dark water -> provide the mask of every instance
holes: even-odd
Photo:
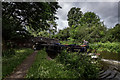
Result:
[[[120,53],[115,53],[105,52],[106,51],[99,53],[101,54],[100,57],[104,59],[114,60],[119,61],[120,61]]]
[[[106,69],[111,66],[114,66],[119,67],[120,66],[120,54],[119,53],[115,53],[105,52],[101,52],[100,55],[101,59],[101,63],[100,61],[102,68],[103,66],[105,70]],[[120,70],[119,68],[118,69]]]
[[[101,66],[101,70],[99,76],[100,80],[120,80],[120,54],[116,53],[104,52],[99,53],[102,55],[100,55],[101,59],[101,62],[100,60]]]

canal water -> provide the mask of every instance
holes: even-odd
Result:
[[[120,57],[119,56],[120,54],[116,53],[102,52],[100,54],[101,59],[100,64],[101,62],[101,70],[99,74],[100,80],[107,80],[105,79],[110,80],[120,80]]]
[[[103,51],[105,52],[101,52],[100,55],[101,58],[106,59],[113,60],[120,61],[120,53],[113,53],[107,52]]]

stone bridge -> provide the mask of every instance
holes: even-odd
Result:
[[[32,42],[30,41],[35,42],[37,43],[38,42],[43,42],[48,44],[53,43],[59,43],[59,40],[58,39],[54,39],[43,37],[34,37],[32,38],[28,41]]]
[[[53,43],[59,43],[59,40],[58,39],[54,39],[43,37],[31,37],[30,39],[22,41],[16,42],[17,44],[17,46],[22,47],[27,47],[32,48],[33,46],[33,44],[38,43],[52,44]]]

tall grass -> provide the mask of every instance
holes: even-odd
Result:
[[[7,52],[9,52],[11,51],[6,52],[8,53],[9,54],[9,56],[4,56],[2,59],[2,78],[4,78],[10,74],[18,65],[22,63],[22,62],[26,57],[32,53],[33,53],[33,50],[31,49],[14,49],[14,53],[15,51],[14,55],[11,53],[10,53]],[[13,55],[10,56],[10,54],[11,54]],[[4,55],[4,52],[3,53]]]
[[[56,62],[56,60],[49,60],[45,59],[47,58],[47,53],[43,50],[42,50],[38,52],[36,59],[34,63],[30,69],[29,70],[26,76],[26,78],[35,78],[33,79],[38,78],[70,78],[74,77],[72,74],[73,72],[66,70],[64,65],[60,63]]]
[[[98,61],[95,61],[85,53],[80,53],[76,52],[72,53],[74,52],[67,52],[65,49],[57,58],[57,60],[63,64],[67,67],[67,70],[69,70],[73,72],[74,72],[73,75],[82,80],[93,80],[94,78],[94,80],[98,78],[98,73],[100,69]],[[97,62],[93,64],[92,62]]]
[[[64,78],[70,79],[71,78],[80,78],[81,80],[85,80],[85,79],[89,80],[93,79],[97,79],[98,74],[99,70],[98,64],[97,63],[93,64],[90,62],[92,61],[90,57],[84,55],[80,55],[76,53],[67,53],[66,51],[62,51],[62,53],[58,55],[55,59],[51,60],[47,60],[46,57],[47,57],[47,53],[43,50],[42,50],[38,52],[36,59],[34,63],[30,69],[29,70],[27,74],[26,78],[55,78],[59,79]]]

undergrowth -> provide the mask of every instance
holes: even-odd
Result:
[[[25,58],[32,53],[33,53],[33,50],[28,48],[26,49],[22,48],[24,49],[12,49],[12,50],[14,53],[14,55],[11,53],[8,52],[12,52],[10,51],[7,52],[6,50],[7,55],[8,53],[9,55],[9,56],[4,56],[2,59],[2,78],[4,78],[10,74],[10,72],[11,74],[13,70],[14,72],[14,70],[18,65],[22,63]],[[11,57],[10,54],[11,54],[12,54]],[[13,50],[14,50],[15,51],[13,51]],[[4,55],[4,52],[3,53]]]

